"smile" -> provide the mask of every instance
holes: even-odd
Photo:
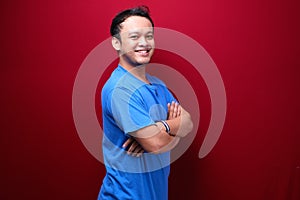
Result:
[[[151,49],[138,49],[140,50],[135,50],[135,52],[142,56],[148,56],[149,53]]]
[[[152,49],[138,49],[140,50],[135,50],[135,52],[138,52],[149,53],[149,51]]]

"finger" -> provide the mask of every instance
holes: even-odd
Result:
[[[132,153],[132,155],[137,157],[139,152],[143,149],[142,148],[139,144],[134,150]]]
[[[137,153],[136,157],[137,156],[138,157],[142,156],[143,152],[144,154],[144,149],[142,147]]]
[[[178,117],[178,113],[179,105],[176,101],[176,103],[174,103],[174,109],[173,118],[174,118]]]
[[[138,144],[135,140],[130,146],[128,150],[126,151],[130,154],[134,153],[135,149],[138,145]]]
[[[177,117],[178,105],[179,104],[175,103],[174,106],[173,118],[176,118]]]
[[[177,117],[181,116],[181,106],[180,105],[178,106]]]
[[[167,119],[169,119],[170,113],[170,103],[167,103],[167,107],[168,111],[167,115]]]
[[[174,111],[175,103],[173,100],[171,103],[170,109],[171,108],[172,111]]]
[[[172,120],[174,118],[174,115],[175,103],[173,100],[170,106],[170,114]]]
[[[129,154],[133,153],[137,145],[136,143],[132,143],[127,151]]]
[[[133,138],[129,138],[129,140],[128,138],[122,146],[124,148],[126,148],[133,140]]]

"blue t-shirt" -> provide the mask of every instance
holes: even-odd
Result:
[[[119,65],[113,72],[104,86],[102,92],[103,131],[104,131],[102,144],[106,173],[98,198],[103,200],[118,199],[123,200],[127,199],[134,200],[168,200],[168,179],[170,168],[170,152],[158,154],[145,153],[139,157],[127,155],[126,151],[122,146],[125,141],[130,137],[130,133],[147,126],[155,124],[155,121],[167,119],[167,104],[176,100],[162,81],[157,78],[147,74],[147,78],[151,84],[147,84],[135,77]]]

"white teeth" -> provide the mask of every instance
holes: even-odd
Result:
[[[137,49],[139,50],[134,50],[137,51],[141,52],[150,51],[149,49]]]
[[[136,50],[135,52],[139,54],[141,56],[148,56],[148,54],[150,50]]]
[[[140,54],[147,54],[149,52],[146,50],[138,50],[137,52]]]

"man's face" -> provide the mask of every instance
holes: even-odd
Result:
[[[132,66],[136,66],[145,64],[149,63],[154,51],[154,37],[153,28],[151,22],[147,18],[138,16],[131,16],[124,21],[121,25],[120,38],[121,38],[120,45],[120,50],[119,52],[122,59],[128,64]]]

